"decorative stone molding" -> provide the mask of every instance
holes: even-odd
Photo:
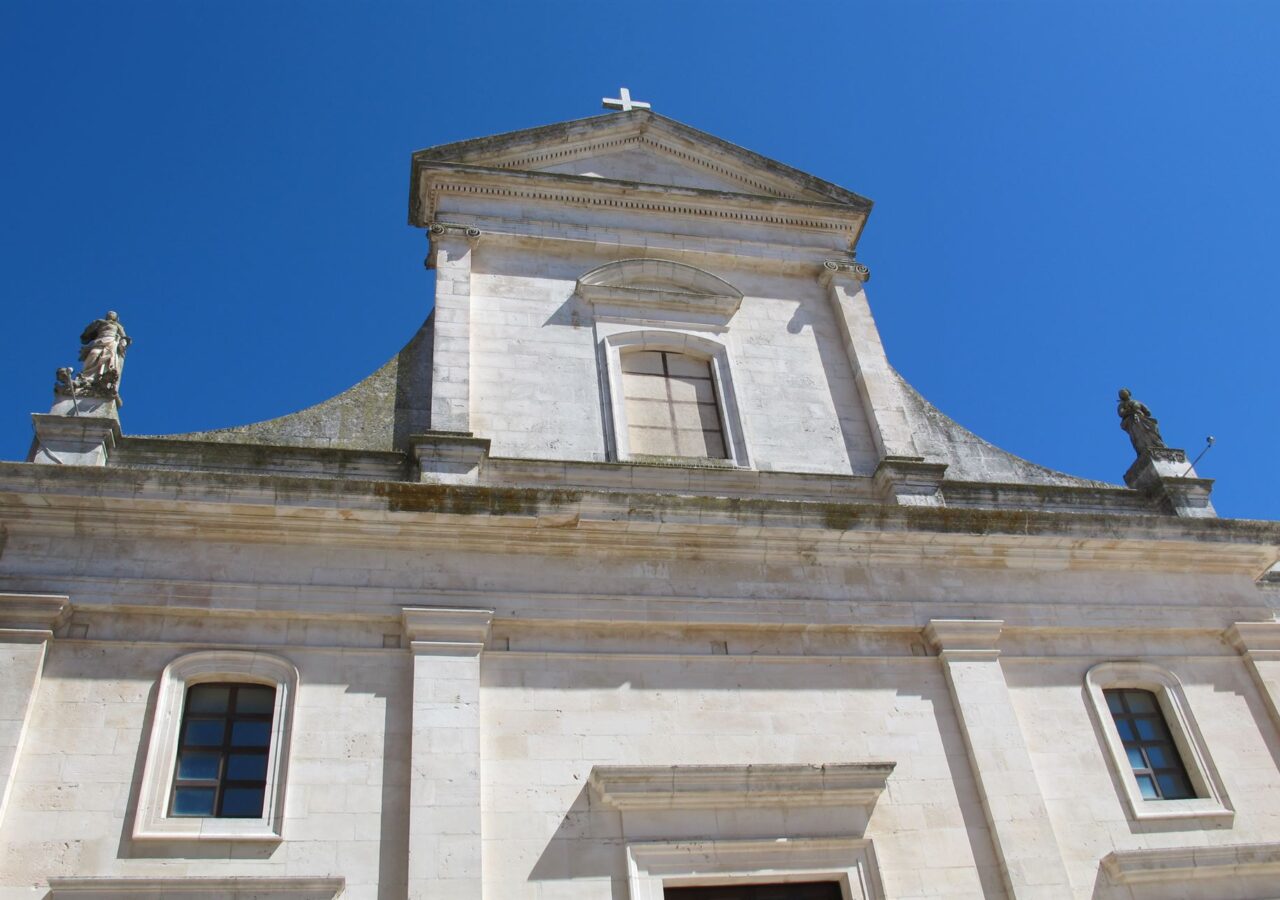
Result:
[[[52,638],[54,631],[70,617],[71,609],[68,596],[1,592],[0,597],[0,641],[43,641]]]
[[[1091,668],[1085,675],[1085,687],[1096,732],[1132,818],[1139,821],[1181,819],[1233,819],[1234,813],[1225,786],[1210,756],[1207,744],[1196,723],[1181,683],[1171,671],[1147,661],[1131,660],[1101,663]],[[1103,692],[1112,688],[1144,689],[1156,695],[1162,713],[1197,796],[1193,799],[1149,800],[1142,797]]]
[[[620,811],[643,810],[681,810],[723,808],[813,806],[870,807],[875,804],[896,764],[879,762],[815,765],[594,766],[589,781],[606,806]]]
[[[758,883],[762,880],[777,881],[834,881],[840,885],[843,897],[853,900],[879,900],[884,896],[871,840],[842,837],[808,838],[776,837],[768,839],[641,842],[628,844],[626,850],[630,900],[663,900],[665,887],[731,884],[735,882]]]
[[[1000,653],[996,646],[1004,625],[1003,620],[933,619],[922,632],[925,641],[943,658],[984,659],[997,659]]]
[[[862,283],[869,281],[871,276],[870,270],[868,266],[854,259],[842,260],[826,260],[822,263],[824,271],[819,275],[824,286],[839,273],[847,274]]]
[[[1280,843],[1252,843],[1248,844],[1182,847],[1112,851],[1103,858],[1102,867],[1114,884],[1130,884],[1211,879],[1226,879],[1253,876],[1280,877]]]
[[[462,234],[468,238],[478,238],[481,234],[481,230],[473,226],[453,223],[434,222],[429,225],[429,232],[433,235],[443,235],[447,233]]]
[[[1248,654],[1256,660],[1280,661],[1280,622],[1237,622],[1224,633],[1224,637],[1232,647],[1242,654]]]
[[[410,643],[410,648],[415,654],[438,655],[478,655],[483,649],[489,634],[494,610],[477,608],[407,607],[402,609],[402,625]]]
[[[298,669],[281,657],[253,651],[211,650],[186,654],[168,664],[161,676],[133,832],[134,840],[161,840],[280,841],[283,836],[286,786],[293,712],[298,684]],[[169,815],[169,800],[174,778],[179,734],[187,690],[193,684],[228,681],[267,685],[275,689],[275,706],[273,711],[262,816],[255,818],[178,817]]]
[[[254,877],[233,876],[223,877],[98,878],[94,877],[55,877],[49,879],[49,900],[63,900],[68,897],[77,900],[164,900],[174,896],[195,900],[255,900],[259,898],[279,898],[283,900],[331,900],[340,896],[345,888],[345,879],[341,877],[311,877],[301,876]]]
[[[480,481],[484,466],[489,456],[490,444],[488,439],[476,438],[471,432],[455,432],[433,431],[409,436],[409,443],[417,464],[419,481],[426,483],[457,484],[475,484]]]
[[[584,274],[577,281],[577,294],[597,308],[597,315],[608,315],[611,308],[642,311],[643,319],[659,321],[675,318],[701,317],[723,326],[739,310],[744,294],[732,285],[709,272],[690,265],[656,258],[637,258],[620,260],[603,265]]]
[[[946,506],[941,484],[948,466],[944,463],[930,463],[919,457],[901,457],[885,456],[878,464],[874,474],[874,480],[877,491],[884,501],[905,506]]]

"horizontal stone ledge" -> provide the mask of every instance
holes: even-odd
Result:
[[[843,806],[871,808],[882,792],[897,763],[884,761],[815,765],[750,765],[630,766],[595,766],[590,777],[590,783],[607,807],[622,811],[667,809],[674,810],[725,808],[799,806]]]
[[[193,900],[228,898],[232,900],[259,900],[263,898],[287,898],[291,900],[330,900],[339,896],[345,888],[345,879],[341,877],[230,877],[154,877],[132,878],[56,877],[49,880],[50,900],[73,898],[77,900],[114,900],[125,897],[135,900],[158,900],[178,896]]]
[[[1235,845],[1177,847],[1141,850],[1113,851],[1103,858],[1102,866],[1113,883],[1126,884],[1194,879],[1221,879],[1257,875],[1280,876],[1280,843],[1252,843]]]

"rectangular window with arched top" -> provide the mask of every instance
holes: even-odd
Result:
[[[134,840],[279,841],[283,836],[285,799],[294,703],[298,688],[298,670],[286,659],[259,651],[205,650],[185,654],[171,661],[160,675],[133,830]]]
[[[656,350],[636,350],[620,355],[629,444],[632,453],[641,455],[723,459],[727,457],[723,428],[717,400],[714,376],[709,362],[686,354]]]

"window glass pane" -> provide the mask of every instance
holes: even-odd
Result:
[[[664,401],[627,400],[627,411],[628,423],[632,428],[643,427],[654,427],[668,429],[672,426],[672,416],[669,405]]]
[[[1139,738],[1143,740],[1154,740],[1159,737],[1159,733],[1155,721],[1149,718],[1137,718],[1134,722]]]
[[[630,449],[632,453],[665,456],[678,455],[674,439],[674,433],[669,429],[643,428],[633,428],[630,432]]]
[[[222,743],[225,720],[219,719],[199,719],[186,721],[183,739],[186,744],[198,746],[216,746]]]
[[[232,724],[231,745],[239,747],[249,747],[266,746],[269,741],[270,729],[270,723],[263,721],[239,721]]]
[[[212,816],[213,808],[215,792],[213,788],[201,788],[182,787],[174,789],[173,816]]]
[[[221,817],[235,818],[256,817],[261,815],[264,791],[260,788],[236,788],[227,788],[223,795]]]
[[[711,380],[701,379],[673,378],[666,382],[671,400],[677,402],[701,402],[714,404],[715,399],[713,386]],[[640,382],[648,379],[635,379]]]
[[[660,375],[664,374],[661,352],[651,351],[633,351],[622,355],[620,361],[623,372],[629,372],[644,373]]]
[[[1135,748],[1128,748],[1126,752],[1130,765],[1135,769],[1147,769],[1146,761],[1143,758],[1142,750]]]
[[[1104,693],[1110,710],[1114,713],[1124,712],[1124,708],[1120,693],[1115,691],[1106,691]]]
[[[1145,691],[1128,691],[1126,694],[1126,700],[1131,711],[1141,713],[1153,712],[1157,709],[1154,696],[1151,692]]]
[[[221,754],[217,752],[185,750],[180,756],[177,777],[183,780],[214,780],[218,779]]]
[[[237,713],[262,714],[271,713],[274,707],[275,689],[267,687],[255,686],[240,687],[237,691],[236,708]]]
[[[1137,780],[1141,794],[1144,799],[1160,799],[1156,789],[1155,784],[1151,776],[1145,775],[1139,775]]]
[[[193,713],[221,713],[226,712],[230,688],[224,685],[201,685],[190,688],[187,699],[187,709]]]
[[[716,432],[720,432],[720,420],[717,407],[713,404],[699,404],[698,407],[702,429]]]
[[[706,361],[676,353],[666,353],[667,371],[670,376],[688,376],[706,379],[711,379],[710,365]]]
[[[264,753],[250,754],[235,753],[229,757],[227,769],[227,779],[235,781],[245,781],[264,780],[266,772],[267,757]]]
[[[1180,775],[1172,773],[1161,773],[1157,778],[1161,793],[1164,799],[1180,799],[1192,796],[1189,787]]]
[[[624,381],[624,395],[630,399],[648,399],[665,401],[668,396],[667,381],[664,377],[641,375],[628,375]]]
[[[1162,745],[1151,745],[1146,748],[1147,757],[1151,764],[1152,768],[1171,768],[1176,767],[1180,764],[1180,760],[1175,760],[1167,747]]]
[[[702,436],[705,450],[704,455],[709,458],[720,459],[724,459],[728,458],[722,436],[718,433],[708,432],[704,432]]]
[[[1135,737],[1131,723],[1127,720],[1117,720],[1116,725],[1122,740],[1126,741],[1133,740]]]
[[[701,405],[693,403],[678,403],[672,405],[672,416],[677,429],[702,430],[704,426],[701,411]]]

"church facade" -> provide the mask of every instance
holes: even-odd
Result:
[[[615,900],[1008,898],[1017,899],[1280,898],[1280,626],[1258,580],[1280,559],[1280,524],[1217,518],[1207,482],[1162,441],[1147,409],[1127,396],[1120,410],[1137,455],[1122,487],[1053,472],[993,447],[936,410],[889,365],[868,303],[869,268],[855,257],[870,200],[641,108],[424,150],[412,155],[409,223],[428,233],[436,299],[424,325],[385,366],[340,396],[280,419],[218,431],[150,437],[122,433],[117,401],[127,337],[118,316],[86,329],[83,373],[60,372],[53,409],[37,416],[31,460],[0,465],[0,897],[99,900],[104,897]]]

